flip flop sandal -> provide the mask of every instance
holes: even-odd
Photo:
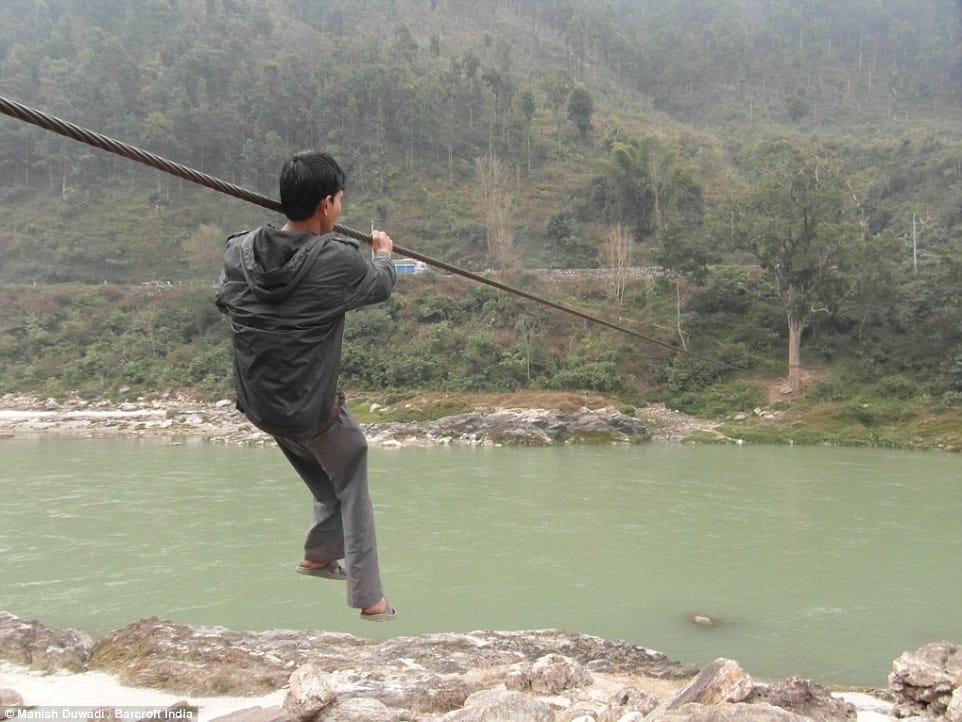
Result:
[[[347,580],[346,572],[337,561],[333,561],[323,567],[311,567],[300,564],[296,567],[296,571],[301,574],[335,580]]]
[[[397,610],[391,605],[389,601],[385,600],[387,605],[385,612],[367,614],[362,611],[360,614],[361,619],[376,622],[385,622],[394,620],[397,616]]]

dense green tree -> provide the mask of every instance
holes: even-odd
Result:
[[[566,69],[556,69],[541,80],[541,89],[544,95],[546,107],[551,111],[558,125],[559,136],[563,116],[562,112],[574,88],[574,80]]]
[[[735,201],[732,210],[732,229],[736,245],[748,252],[768,276],[777,299],[786,317],[788,334],[788,385],[795,392],[801,387],[801,370],[800,344],[803,331],[816,315],[834,313],[853,287],[852,273],[863,252],[863,230],[856,221],[845,167],[816,147],[777,140],[761,142],[753,150],[752,184]]]
[[[611,195],[608,199],[614,222],[623,223],[633,229],[636,240],[642,240],[663,229],[678,228],[690,236],[701,221],[704,210],[703,196],[697,170],[690,162],[682,160],[679,142],[651,137],[612,142],[607,160],[603,164]]]
[[[619,223],[631,228],[636,240],[640,240],[650,234],[654,228],[655,193],[652,187],[650,168],[650,144],[648,140],[634,139],[627,142],[616,142],[612,144],[608,157],[604,163],[605,177],[608,183],[607,195],[604,199],[604,206],[613,224]]]
[[[578,84],[571,90],[567,105],[567,118],[575,125],[582,141],[586,140],[588,133],[592,127],[591,120],[594,110],[594,102],[590,92],[584,85]]]

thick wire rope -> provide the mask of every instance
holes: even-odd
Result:
[[[0,111],[9,116],[58,134],[165,172],[178,177],[276,212],[282,212],[279,201],[251,191],[144,150],[48,114],[0,95]],[[725,363],[718,359],[710,359],[620,325],[447,263],[395,244],[393,249],[398,253],[431,266],[517,296],[664,348],[712,363]],[[338,224],[333,228],[337,233],[371,244],[371,236]]]

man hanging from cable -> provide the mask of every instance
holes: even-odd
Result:
[[[343,393],[337,388],[345,312],[389,299],[397,277],[391,257],[394,242],[384,231],[372,231],[370,250],[332,231],[340,214],[346,176],[335,160],[325,153],[309,151],[296,154],[282,166],[280,178],[280,204],[288,222],[280,229],[266,226],[229,237],[216,294],[217,306],[230,319],[237,405],[252,423],[272,436],[313,495],[313,519],[297,571],[310,576],[347,581],[347,603],[369,621],[391,621],[397,614],[384,595],[381,583],[372,503],[368,491],[366,438],[345,405]]]

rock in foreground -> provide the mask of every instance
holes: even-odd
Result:
[[[893,670],[889,677],[889,684],[897,699],[895,710],[898,717],[920,716],[926,719],[944,719],[950,722],[962,722],[962,648],[946,641],[926,645],[916,651],[903,653],[893,664]]]
[[[250,632],[179,624],[158,618],[142,619],[92,641],[80,631],[48,628],[0,611],[0,659],[49,671],[108,671],[127,685],[162,689],[187,696],[256,695],[287,688],[283,707],[233,712],[224,722],[401,722],[636,722],[729,721],[840,722],[857,719],[856,707],[816,683],[796,677],[766,685],[756,682],[733,660],[719,659],[701,670],[669,660],[663,654],[629,643],[555,630],[434,634],[396,638],[380,643],[344,634],[315,631],[281,630]],[[961,722],[962,657],[957,646],[942,642],[900,657],[890,679],[896,715],[924,715],[925,719]],[[4,690],[3,703],[15,708],[21,705],[15,690]],[[872,710],[865,719],[892,719]]]

